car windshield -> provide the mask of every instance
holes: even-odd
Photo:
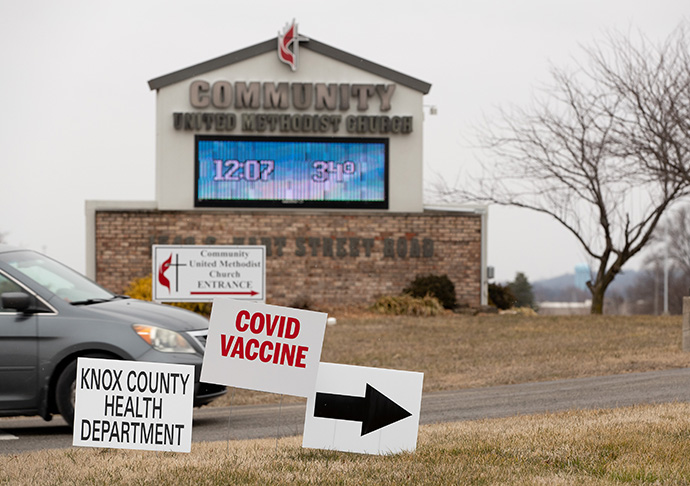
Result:
[[[23,274],[63,299],[74,304],[80,304],[100,302],[111,300],[116,296],[75,271],[48,257],[32,251],[18,251],[0,254],[0,260],[4,261]]]

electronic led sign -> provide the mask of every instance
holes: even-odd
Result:
[[[195,137],[196,147],[195,207],[287,207],[388,209],[388,139],[376,138],[335,138],[210,136],[200,135]]]

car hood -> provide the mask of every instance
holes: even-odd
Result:
[[[130,324],[149,324],[177,331],[186,331],[204,329],[208,328],[208,320],[199,314],[177,307],[133,299],[124,299],[90,305],[84,308],[111,320],[126,321]]]

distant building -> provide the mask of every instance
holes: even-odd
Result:
[[[579,264],[575,266],[574,286],[580,290],[587,290],[587,283],[591,278],[589,266],[585,264]]]
[[[583,302],[543,302],[539,303],[539,309],[538,313],[541,315],[586,315],[591,313],[591,300],[587,300]]]

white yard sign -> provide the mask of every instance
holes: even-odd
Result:
[[[373,454],[390,454],[416,450],[421,404],[423,373],[325,363],[320,363],[315,393],[308,398],[303,439],[303,447]]]
[[[201,381],[273,393],[307,397],[313,393],[319,364],[326,324],[327,314],[291,308],[225,299],[216,299],[213,304],[201,376]]]
[[[226,296],[237,299],[261,302],[265,300],[265,246],[211,246],[189,245],[153,245],[152,288],[153,300],[161,302],[211,302],[214,298]]]
[[[191,452],[193,398],[194,394],[194,366],[186,365],[83,358],[79,358],[77,367],[75,415],[73,437],[73,446],[82,446],[161,451]]]

